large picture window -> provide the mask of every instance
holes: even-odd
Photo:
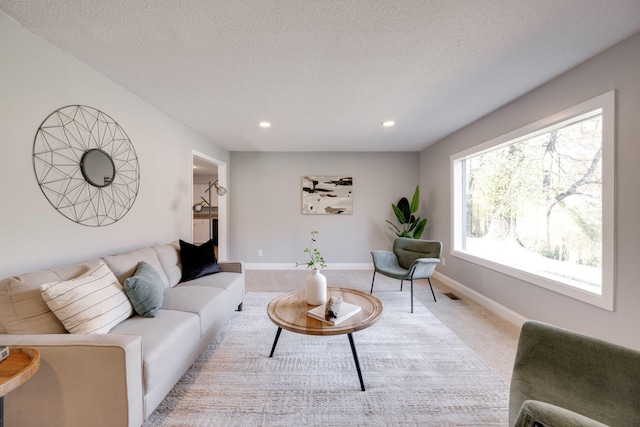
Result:
[[[613,310],[613,225],[614,93],[610,92],[574,107],[452,157],[454,214],[453,245],[452,255],[471,261],[607,309]]]

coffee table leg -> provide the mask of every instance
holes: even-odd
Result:
[[[352,351],[357,371],[362,391],[365,391],[365,388],[361,371],[358,358],[356,349],[352,334],[353,333],[349,333],[348,336]]]
[[[278,328],[275,338],[270,355],[268,356],[271,357],[272,357],[274,352],[280,335],[282,331],[282,329],[283,328],[279,327]]]

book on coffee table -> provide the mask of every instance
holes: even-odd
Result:
[[[325,310],[326,304],[323,304],[312,309],[307,312],[309,316],[326,323],[334,326],[358,313],[361,311],[361,307],[357,305],[351,304],[343,301],[340,305],[339,313],[337,318],[328,320],[325,317]]]

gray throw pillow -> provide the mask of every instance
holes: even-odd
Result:
[[[133,276],[125,279],[123,289],[131,302],[136,313],[144,317],[154,317],[163,305],[164,287],[161,277],[154,267],[142,260]]]

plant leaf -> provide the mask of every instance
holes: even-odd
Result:
[[[384,220],[394,228],[392,229],[396,234],[400,233],[400,229],[394,224],[388,220]],[[390,228],[391,230],[391,227]]]
[[[413,234],[413,238],[415,239],[419,239],[421,236],[425,228],[427,221],[426,217],[425,219],[424,219],[418,223]]]
[[[386,222],[390,224],[389,230],[390,229],[396,236],[400,236],[401,232],[398,228],[398,227],[394,225],[394,224],[387,220]]]
[[[417,212],[417,211],[419,207],[419,201],[420,195],[419,186],[416,186],[416,189],[413,196],[410,208],[410,212],[412,213]]]
[[[408,200],[404,197],[399,200],[397,207],[400,211],[402,214],[401,220],[399,216],[399,219],[401,223],[401,224],[405,224],[409,222],[411,214],[410,206]]]
[[[392,204],[392,207],[395,214],[398,220],[401,224],[404,224],[404,215],[403,213],[398,206]]]

